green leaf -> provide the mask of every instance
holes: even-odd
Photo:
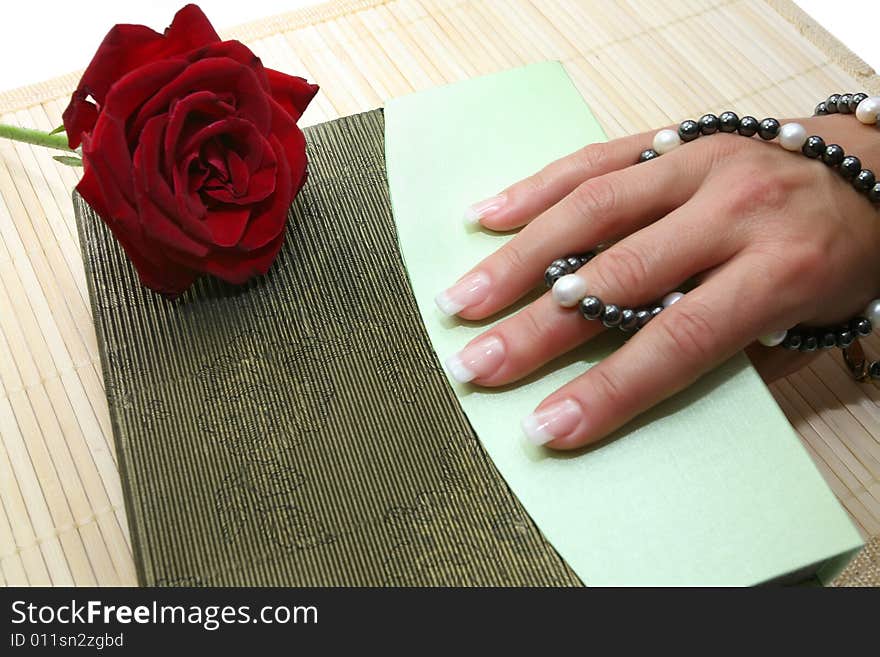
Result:
[[[82,159],[77,157],[71,156],[60,155],[56,156],[53,156],[53,159],[60,163],[73,167],[82,167],[83,165]]]
[[[48,134],[52,135],[58,134],[60,133],[65,132],[65,128],[63,124],[57,127]]]

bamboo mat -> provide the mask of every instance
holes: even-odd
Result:
[[[382,105],[383,99],[540,60],[561,60],[611,138],[725,108],[756,115],[801,116],[830,91],[880,90],[880,77],[792,4],[782,0],[579,1],[575,0],[344,0],[252,23],[223,34],[247,42],[268,66],[308,77],[323,87],[302,123],[311,124]],[[47,151],[0,140],[0,539],[0,585],[123,585],[136,583],[115,454],[71,198],[78,174],[54,162]],[[773,386],[773,393],[828,482],[865,536],[880,536],[880,388],[852,382],[840,361],[826,353],[808,368]],[[0,94],[0,121],[45,129],[55,128],[79,74]],[[876,539],[844,575],[841,583],[880,584],[880,551]],[[875,334],[868,342],[869,352],[880,355],[880,341]]]

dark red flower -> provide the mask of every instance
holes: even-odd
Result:
[[[267,69],[247,47],[236,41],[221,41],[200,8],[190,4],[179,11],[164,35],[140,25],[117,25],[108,33],[82,78],[62,118],[72,149],[82,144],[84,175],[77,189],[105,221],[128,254],[146,287],[173,297],[186,290],[199,275],[208,273],[236,285],[268,270],[283,242],[289,206],[306,179],[305,137],[296,123],[319,88],[302,79]]]

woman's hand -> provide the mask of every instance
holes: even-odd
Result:
[[[606,359],[547,398],[522,424],[531,441],[569,450],[600,439],[630,419],[687,386],[762,335],[799,324],[831,325],[857,315],[880,291],[880,211],[826,165],[758,139],[731,134],[704,136],[651,161],[633,165],[640,152],[651,145],[653,133],[585,147],[469,210],[469,218],[488,229],[506,231],[523,227],[519,234],[437,297],[442,311],[479,321],[503,310],[542,283],[544,270],[553,259],[590,250],[603,243],[614,243],[578,271],[591,295],[628,308],[649,304],[693,278],[699,283]],[[454,378],[486,387],[514,382],[603,331],[602,323],[585,321],[576,309],[561,308],[548,293],[479,337],[447,361]],[[838,143],[876,171],[880,161],[880,131],[866,127],[850,116],[837,115],[797,121],[829,143]],[[810,355],[758,346],[749,351],[767,379],[797,369]]]

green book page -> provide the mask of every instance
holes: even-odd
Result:
[[[688,390],[642,416],[601,446],[575,453],[557,453],[526,443],[518,424],[545,396],[595,363],[620,343],[609,334],[553,363],[524,382],[497,390],[454,384],[462,406],[497,467],[550,542],[587,585],[748,585],[764,582],[804,568],[827,580],[862,541],[759,377],[742,354],[735,357]],[[511,236],[466,230],[461,219],[464,208],[585,144],[605,140],[603,132],[559,63],[542,63],[389,101],[386,110],[387,167],[400,243],[419,308],[436,352],[443,360],[489,326],[445,318],[434,306],[433,297]]]

